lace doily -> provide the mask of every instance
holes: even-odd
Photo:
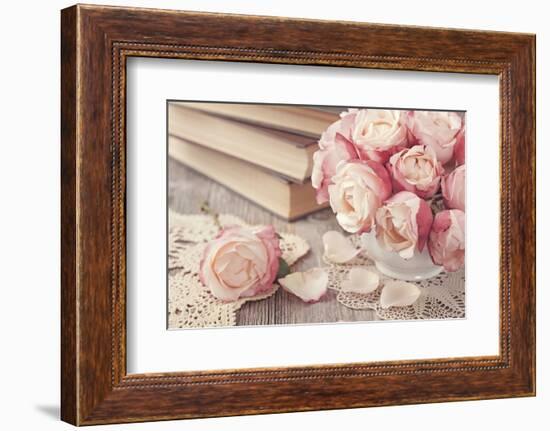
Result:
[[[275,283],[270,290],[260,295],[250,298],[243,298],[233,302],[223,302],[214,297],[210,292],[201,282],[198,275],[201,257],[207,242],[214,238],[219,233],[219,228],[212,217],[207,215],[183,215],[170,211],[169,216],[168,254],[169,284],[168,307],[168,325],[169,329],[199,327],[234,326],[236,322],[236,313],[245,302],[264,299],[274,294],[279,286]],[[309,246],[306,241],[297,235],[285,233],[279,233],[281,237],[280,243],[283,259],[291,266],[309,251]],[[241,219],[231,215],[221,214],[218,219],[222,227],[231,225],[250,226]]]
[[[374,263],[361,253],[358,257],[345,264],[333,264],[327,262],[329,277],[329,288],[337,292],[337,301],[348,308],[357,309],[371,309],[375,311],[378,317],[384,320],[444,319],[461,318],[465,317],[465,278],[464,269],[451,273],[443,272],[436,276],[428,279],[412,283],[419,287],[421,292],[419,297],[414,304],[404,307],[381,308],[379,300],[383,285],[388,281],[393,279],[384,275],[375,267]],[[373,292],[368,294],[345,292],[341,290],[341,282],[347,278],[350,269],[358,266],[364,267],[377,273],[380,277],[380,287]],[[358,248],[359,239],[356,235],[350,238]]]
[[[169,272],[168,321],[170,329],[232,326],[236,325],[236,313],[245,302],[261,300],[269,297],[275,293],[279,286],[275,283],[271,290],[251,298],[242,298],[234,302],[223,302],[214,297],[201,283],[198,276],[200,259],[207,242],[214,238],[219,232],[219,228],[212,217],[207,215],[182,215],[171,211],[169,215],[169,235],[168,266]],[[421,293],[417,301],[412,306],[381,308],[379,300],[381,291],[383,286],[390,278],[380,273],[371,261],[363,253],[345,265],[326,262],[325,270],[329,273],[329,288],[337,292],[336,301],[344,306],[353,309],[370,309],[375,311],[378,317],[384,320],[442,319],[463,318],[465,313],[464,269],[451,273],[443,272],[438,276],[415,283],[420,289]],[[364,294],[345,292],[341,290],[341,282],[347,278],[349,270],[357,266],[365,267],[380,275],[380,288],[369,294]],[[309,251],[309,244],[297,235],[280,233],[282,238],[280,243],[284,258],[290,266]],[[236,225],[249,226],[240,218],[223,213],[218,220],[222,226]],[[359,248],[359,237],[351,236],[352,242]]]

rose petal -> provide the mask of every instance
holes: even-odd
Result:
[[[420,294],[420,289],[414,284],[402,281],[388,281],[385,285],[381,293],[380,300],[380,304],[382,308],[388,308],[394,306],[401,307],[413,304],[418,298]]]
[[[278,280],[279,284],[287,291],[293,294],[301,299],[305,302],[317,302],[327,292],[328,280],[328,273],[321,268],[314,268],[304,272],[294,272]]]
[[[356,249],[346,237],[337,231],[328,231],[322,236],[324,247],[324,257],[328,260],[335,263],[344,263],[349,261],[355,257],[361,250]]]
[[[348,274],[348,278],[341,283],[341,290],[345,292],[360,293],[366,294],[374,291],[378,287],[380,279],[378,274],[365,268],[355,267],[350,270]]]

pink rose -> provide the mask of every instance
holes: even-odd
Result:
[[[376,211],[391,194],[392,189],[390,177],[383,165],[371,160],[359,161],[342,162],[338,164],[336,173],[332,178],[333,183],[328,188],[331,206],[341,227],[348,232],[354,233],[361,232],[368,232],[374,224]]]
[[[319,141],[319,150],[314,153],[313,158],[313,166],[311,179],[313,187],[317,190],[316,195],[317,202],[321,204],[328,201],[328,187],[332,182],[332,178],[336,171],[336,167],[340,161],[355,160],[360,158],[353,144],[350,140],[350,133],[355,115],[354,111],[350,110],[341,114],[341,119],[332,124],[322,135]]]
[[[384,164],[392,154],[408,146],[407,111],[374,109],[361,109],[355,113],[354,123],[351,130],[351,139],[355,145],[362,159],[370,159]]]
[[[463,124],[462,116],[455,112],[423,111],[414,111],[408,116],[409,129],[419,144],[432,147],[441,163],[445,164],[453,158],[454,148],[457,143],[462,136]]]
[[[465,133],[464,129],[462,129],[457,136],[457,140],[456,144],[454,148],[454,158],[457,165],[461,165],[465,164]]]
[[[261,228],[248,228],[233,226],[222,230],[219,235],[206,246],[200,264],[200,280],[216,298],[225,301],[234,301],[241,297],[250,297],[269,289],[275,280],[279,267],[279,259],[281,252],[278,238],[272,225]]]
[[[433,218],[432,210],[427,203],[412,192],[403,191],[394,195],[384,203],[384,205],[377,210],[376,217],[376,236],[380,245],[388,251],[396,251],[403,259],[409,259],[413,257],[415,250],[422,251],[426,243],[430,230]]]
[[[466,169],[464,164],[456,168],[449,174],[443,177],[441,186],[444,202],[447,208],[454,209],[459,209],[465,212],[465,181]]]
[[[391,156],[388,165],[388,169],[392,176],[394,189],[396,191],[410,191],[422,198],[431,198],[438,190],[443,169],[436,157],[435,151],[430,147],[425,147],[420,145],[416,145],[409,149],[405,149]]]
[[[428,248],[433,261],[435,264],[444,266],[445,270],[451,272],[456,271],[464,265],[465,253],[465,214],[462,210],[453,209],[442,211],[436,214],[429,237]]]

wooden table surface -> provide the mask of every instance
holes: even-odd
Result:
[[[168,204],[170,209],[183,214],[199,214],[201,203],[207,200],[212,209],[220,213],[229,213],[239,217],[251,224],[273,224],[278,232],[288,232],[297,234],[307,240],[311,248],[308,254],[292,267],[293,270],[304,270],[319,266],[325,266],[322,260],[322,236],[325,231],[339,229],[333,213],[329,208],[293,222],[288,222],[202,175],[195,172],[176,161],[169,159],[168,168]],[[317,303],[307,304],[280,288],[273,296],[264,300],[249,302],[243,305],[238,313],[237,326],[250,325],[298,324],[342,321],[346,322],[379,320],[373,310],[353,310],[336,302],[336,293],[331,290]]]

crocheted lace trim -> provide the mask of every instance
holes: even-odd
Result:
[[[382,308],[379,299],[384,284],[393,279],[382,274],[376,267],[373,262],[362,254],[346,264],[329,264],[329,288],[338,292],[337,301],[347,307],[354,309],[373,309],[379,318],[385,320],[446,319],[465,318],[465,274],[464,269],[451,273],[443,272],[437,276],[424,280],[412,283],[418,286],[421,292],[416,302],[410,306]],[[375,291],[368,294],[345,292],[341,290],[341,282],[347,278],[350,269],[358,266],[366,268],[380,275],[380,286]],[[360,242],[358,236],[352,236],[351,241],[359,248]]]

